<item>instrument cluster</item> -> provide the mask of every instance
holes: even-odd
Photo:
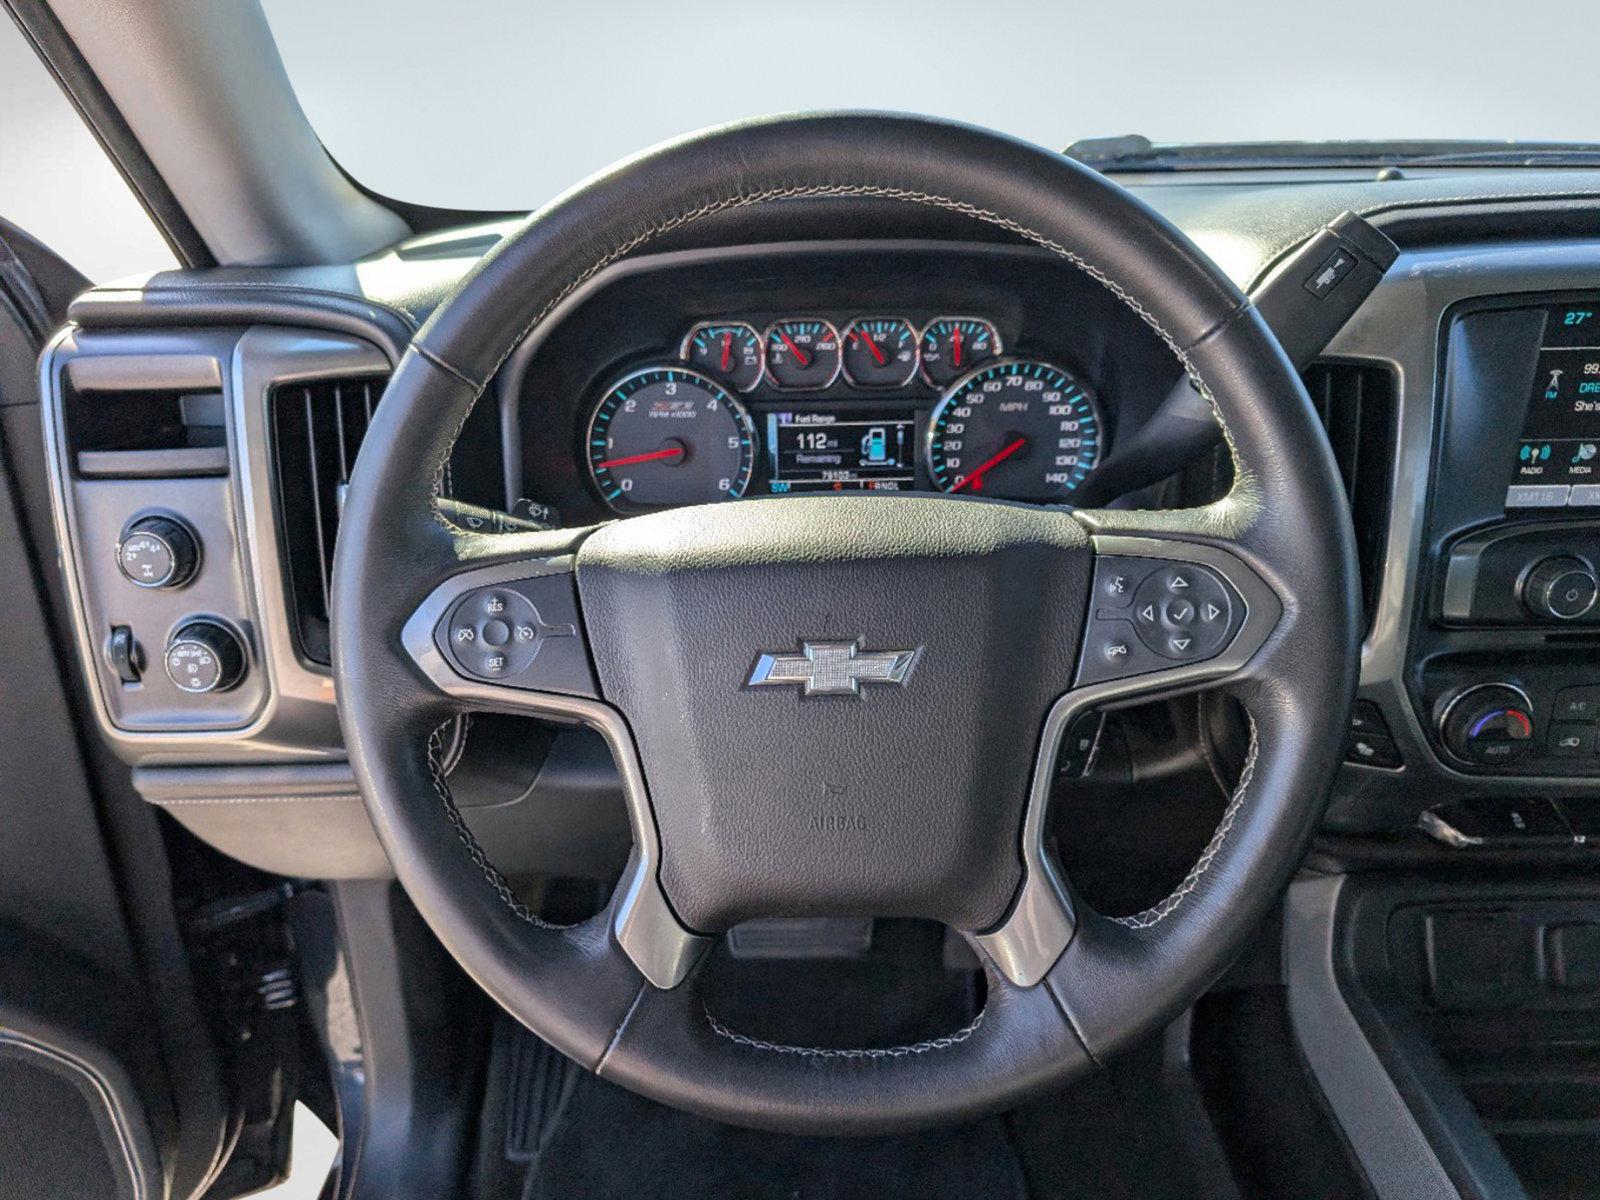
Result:
[[[1074,372],[1039,359],[1006,355],[997,323],[983,316],[938,316],[919,327],[901,316],[857,315],[840,324],[820,314],[774,320],[763,328],[739,319],[700,321],[683,335],[676,358],[639,364],[608,383],[589,409],[582,450],[592,484],[612,510],[626,513],[754,495],[879,490],[934,490],[1044,503],[1068,503],[1105,454],[1105,435],[1098,398]]]

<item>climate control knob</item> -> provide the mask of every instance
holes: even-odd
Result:
[[[1522,601],[1533,614],[1543,619],[1570,620],[1583,616],[1593,608],[1600,593],[1600,583],[1594,571],[1584,562],[1571,556],[1557,556],[1540,561],[1524,577],[1521,590]]]
[[[166,649],[164,664],[169,677],[182,691],[197,694],[226,691],[236,686],[245,676],[247,663],[244,642],[231,628],[215,620],[199,619],[187,622],[174,634]]]
[[[1493,766],[1515,761],[1533,747],[1534,723],[1532,706],[1524,692],[1510,685],[1492,684],[1468,688],[1460,693],[1445,707],[1440,721],[1441,737],[1452,753],[1465,762]]]
[[[199,564],[200,548],[198,538],[188,525],[174,517],[155,515],[134,520],[127,528],[117,548],[118,566],[125,577],[139,587],[154,589],[180,587],[192,578]]]

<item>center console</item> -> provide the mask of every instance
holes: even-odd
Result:
[[[1432,572],[1424,586],[1405,683],[1436,749],[1450,767],[1467,775],[1570,778],[1600,776],[1600,524],[1600,299],[1561,295],[1470,301],[1446,314],[1443,394],[1425,536]]]

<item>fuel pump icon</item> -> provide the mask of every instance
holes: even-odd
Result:
[[[877,466],[886,465],[891,461],[888,446],[888,434],[886,428],[881,426],[874,426],[861,438],[861,454],[862,466]]]

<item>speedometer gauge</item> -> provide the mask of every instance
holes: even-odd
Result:
[[[696,372],[670,367],[652,367],[626,374],[607,389],[591,417],[585,445],[591,476],[610,507],[623,512],[636,508],[695,504],[743,496],[754,466],[754,429],[746,409],[721,386]]]
[[[1040,361],[999,362],[972,372],[953,386],[933,410],[926,447],[932,479],[943,491],[1038,502],[1063,502],[1076,492],[1100,459],[1103,439],[1099,413],[1090,392],[1069,372]]]

